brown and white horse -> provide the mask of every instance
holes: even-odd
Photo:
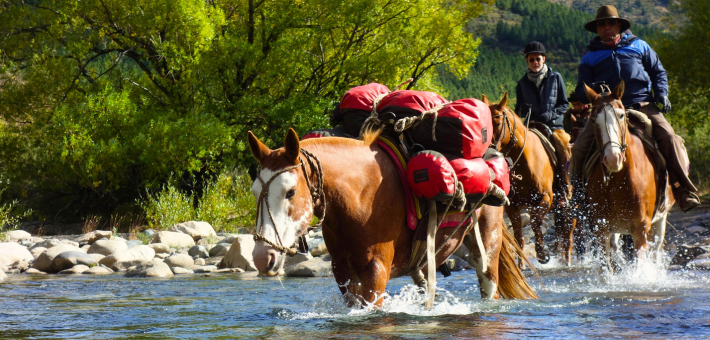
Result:
[[[544,248],[544,240],[541,228],[545,215],[550,211],[554,201],[553,182],[555,178],[555,170],[538,136],[530,131],[516,114],[507,107],[508,93],[506,92],[498,105],[489,103],[487,98],[483,96],[483,102],[489,105],[493,117],[494,137],[496,148],[517,162],[511,170],[511,187],[514,193],[510,198],[510,205],[505,207],[505,211],[511,222],[517,240],[522,248],[525,241],[523,235],[521,214],[523,209],[528,208],[530,217],[529,223],[534,233],[535,239],[535,248],[539,262],[546,264],[549,260],[549,256]],[[560,208],[556,221],[556,241],[555,252],[563,262],[569,264],[571,260],[572,236],[574,225],[567,211]],[[559,144],[554,147],[565,149],[569,146]]]
[[[655,205],[658,182],[655,175],[656,165],[650,152],[644,148],[640,139],[629,132],[628,118],[621,100],[625,84],[622,80],[609,95],[600,95],[585,85],[587,95],[593,107],[590,119],[594,122],[596,142],[602,153],[600,160],[596,163],[588,181],[589,216],[593,227],[593,233],[602,249],[602,255],[606,257],[605,264],[613,268],[618,268],[611,254],[611,248],[617,246],[612,240],[612,234],[620,234],[631,235],[638,258],[645,258],[651,252],[659,257],[664,239],[667,214],[674,202],[670,188],[666,186],[667,201],[663,203],[663,207],[657,211]]]
[[[295,131],[289,129],[283,149],[270,150],[249,131],[248,140],[253,155],[262,167],[252,188],[259,205],[255,247],[253,252],[254,262],[261,275],[280,275],[286,252],[296,243],[298,237],[306,232],[313,215],[321,217],[323,236],[332,259],[332,268],[336,282],[350,305],[382,305],[388,279],[410,274],[403,272],[411,256],[414,232],[406,227],[404,190],[395,165],[384,150],[375,142],[377,133],[368,133],[360,140],[326,137],[300,141]],[[521,250],[504,237],[508,230],[502,230],[503,209],[484,206],[477,215],[486,252],[488,266],[487,271],[478,270],[482,298],[536,298],[534,293],[515,264],[515,255],[523,256]],[[436,256],[436,266],[440,265],[460,246],[468,229],[461,227]],[[455,228],[441,228],[436,236],[437,249]],[[479,250],[475,262],[480,269],[482,263]]]

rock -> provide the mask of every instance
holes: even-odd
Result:
[[[218,243],[218,244],[211,248],[209,252],[209,257],[220,256],[225,256],[230,248],[231,246],[231,242],[230,244],[224,243]]]
[[[113,273],[113,271],[104,267],[100,266],[95,266],[83,272],[82,273],[82,274],[89,275],[104,275]]]
[[[317,277],[328,276],[332,274],[331,265],[331,261],[323,261],[323,259],[319,257],[320,258],[314,258],[308,261],[299,263],[291,267],[285,268],[285,272],[286,276],[293,277]]]
[[[204,266],[194,267],[193,270],[196,273],[211,273],[216,271],[217,270],[217,266],[211,265],[206,265]]]
[[[315,248],[310,248],[309,246],[310,251],[310,254],[315,257],[324,255],[329,253],[325,243],[323,242],[318,244]]]
[[[707,247],[697,246],[693,246],[684,244],[679,246],[677,251],[675,255],[671,261],[670,265],[677,265],[684,266],[694,259],[698,256],[708,253]]]
[[[190,269],[188,269],[181,267],[172,267],[171,269],[175,275],[186,274],[194,274],[194,271]]]
[[[170,228],[171,231],[180,232],[191,236],[194,241],[204,238],[215,237],[217,236],[213,228],[209,223],[202,221],[189,221],[187,222],[179,223]]]
[[[520,214],[521,220],[521,225],[524,227],[528,225],[530,221],[530,214],[528,213],[522,213]]]
[[[23,261],[19,260],[10,265],[9,268],[13,269],[17,269],[21,271],[22,272],[26,271],[29,267],[29,264]]]
[[[65,244],[62,244],[48,249],[41,254],[38,257],[33,264],[33,268],[49,273],[53,273],[57,272],[54,270],[52,265],[55,258],[60,254],[65,252],[72,251],[82,252],[80,248]]]
[[[33,247],[30,251],[32,256],[36,259],[42,253],[46,250],[47,250],[47,248],[41,247]]]
[[[33,248],[39,247],[43,247],[48,249],[54,247],[64,244],[62,242],[56,239],[47,239],[40,242],[36,242]]]
[[[130,240],[126,242],[128,249],[130,249],[136,246],[143,245],[143,242],[140,240]]]
[[[92,256],[81,251],[69,251],[58,254],[55,258],[52,263],[52,272],[57,272],[72,268],[78,265],[83,265],[88,267],[92,267],[96,265],[97,261]]]
[[[27,240],[23,240],[25,241],[20,241],[20,244],[28,248],[30,248],[34,246],[35,244],[34,242]]]
[[[238,268],[227,268],[223,269],[219,269],[214,272],[215,273],[241,273],[246,272],[242,269]]]
[[[7,279],[7,275],[5,273],[1,268],[0,270],[0,281],[2,281],[6,279]]]
[[[95,242],[103,238],[109,239],[113,236],[113,232],[111,231],[96,230],[82,235],[78,237],[75,241],[81,243],[81,242],[85,242],[90,245],[91,245]]]
[[[222,261],[224,257],[222,256],[214,256],[216,257],[212,257],[205,259],[205,265],[213,265],[218,266],[221,261]]]
[[[461,257],[454,255],[453,255],[448,259],[453,261],[449,267],[450,271],[458,271],[472,269],[474,267]]]
[[[298,253],[292,256],[287,256],[287,257],[284,264],[284,268],[287,268],[295,265],[299,263],[308,261],[314,258],[312,257],[310,253]]]
[[[62,239],[59,241],[63,244],[71,245],[75,247],[79,248],[80,246],[78,242],[71,241],[71,240]]]
[[[206,261],[204,259],[200,258],[196,260],[194,260],[194,265],[197,266],[202,266],[206,264]],[[185,255],[187,255],[186,253]]]
[[[703,269],[706,270],[710,270],[710,258],[698,259],[696,258],[688,263],[687,266],[693,268]]]
[[[0,244],[0,266],[6,266],[18,261],[30,262],[35,258],[29,250],[25,247],[17,243],[13,242],[4,242]]]
[[[195,244],[194,239],[189,235],[180,232],[164,231],[160,231],[153,237],[152,243],[162,243],[166,244],[171,247],[179,248],[184,247],[193,247]]]
[[[91,246],[87,244],[82,246],[81,247],[82,251],[84,251],[88,253],[89,250]]]
[[[28,268],[24,273],[28,275],[45,275],[48,273],[39,270],[35,268]]]
[[[239,235],[235,239],[232,245],[220,264],[218,265],[219,269],[228,268],[240,268],[246,271],[256,271],[256,268],[253,262],[252,254],[255,244],[252,235]]]
[[[150,261],[155,257],[155,251],[150,247],[145,245],[141,245],[124,251],[107,256],[100,260],[99,263],[111,268],[113,264],[117,262],[137,260]]]
[[[129,248],[125,242],[117,240],[96,240],[90,247],[87,253],[91,254],[94,253],[103,255],[107,256],[125,251]]]
[[[455,251],[453,255],[455,255],[463,259],[467,259],[466,260],[470,257],[470,252],[466,245],[466,242],[463,242],[460,247]]]
[[[537,254],[535,248],[535,244],[533,243],[529,243],[525,245],[523,249],[523,253],[528,260],[537,258]]]
[[[164,259],[170,256],[170,254],[164,253],[156,253],[155,256],[155,258]]]
[[[691,227],[690,227],[685,230],[687,232],[693,234],[695,233],[700,234],[706,231],[706,228],[702,226],[696,225]]]
[[[178,254],[167,257],[164,262],[171,268],[176,267],[181,267],[186,269],[190,269],[194,267],[195,263],[192,257],[186,254]]]
[[[164,278],[173,277],[174,275],[169,266],[164,263],[159,263],[150,261],[145,263],[138,265],[128,270],[125,275],[127,277],[151,277]]]
[[[135,267],[141,265],[152,261],[150,261],[139,259],[135,259],[133,260],[132,260],[116,262],[110,266],[110,269],[116,272],[124,272],[131,269],[133,267]]]
[[[7,240],[7,241],[14,242],[31,241],[32,236],[31,235],[31,234],[23,230],[12,230],[6,234]]]
[[[156,234],[155,233],[152,229],[147,229],[143,231],[142,230],[142,234],[148,237],[152,237]]]
[[[149,246],[154,249],[155,253],[157,254],[161,254],[163,253],[168,254],[172,251],[170,251],[170,247],[166,244],[160,243],[153,243],[148,245]]]
[[[227,244],[231,245],[235,239],[240,235],[237,234],[230,234],[228,235],[219,241],[218,240],[218,244],[226,243]]]
[[[201,245],[198,245],[191,247],[188,252],[189,255],[194,257],[205,258],[209,257],[209,253],[205,247]]]
[[[89,267],[85,265],[77,265],[67,269],[63,270],[57,273],[57,274],[64,275],[72,275],[81,274],[86,271],[89,270]]]

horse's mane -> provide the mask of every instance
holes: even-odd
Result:
[[[345,138],[339,138],[327,137],[315,138],[307,139],[300,142],[306,145],[314,145],[318,144],[323,145],[347,145],[358,146],[362,145],[369,146],[376,142],[382,131],[380,128],[375,130],[369,130],[365,131],[361,139]]]

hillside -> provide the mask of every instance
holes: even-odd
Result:
[[[522,56],[522,49],[527,42],[534,40],[542,42],[547,48],[547,63],[552,69],[561,73],[564,78],[568,93],[576,85],[578,64],[594,34],[584,30],[583,25],[594,18],[597,8],[603,4],[611,4],[616,6],[623,17],[629,18],[632,22],[631,32],[647,40],[658,33],[663,15],[668,12],[667,1],[641,0],[631,1],[571,0],[499,0],[487,6],[483,15],[473,20],[468,27],[470,33],[483,38],[479,56],[466,77],[460,80],[455,77],[444,68],[439,68],[439,77],[450,98],[480,97],[482,93],[496,100],[506,91],[515,96],[515,85],[525,72],[526,64]]]

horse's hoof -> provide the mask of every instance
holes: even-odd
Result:
[[[538,262],[541,264],[547,264],[550,260],[550,256],[546,254],[544,254],[538,253],[537,258]]]

